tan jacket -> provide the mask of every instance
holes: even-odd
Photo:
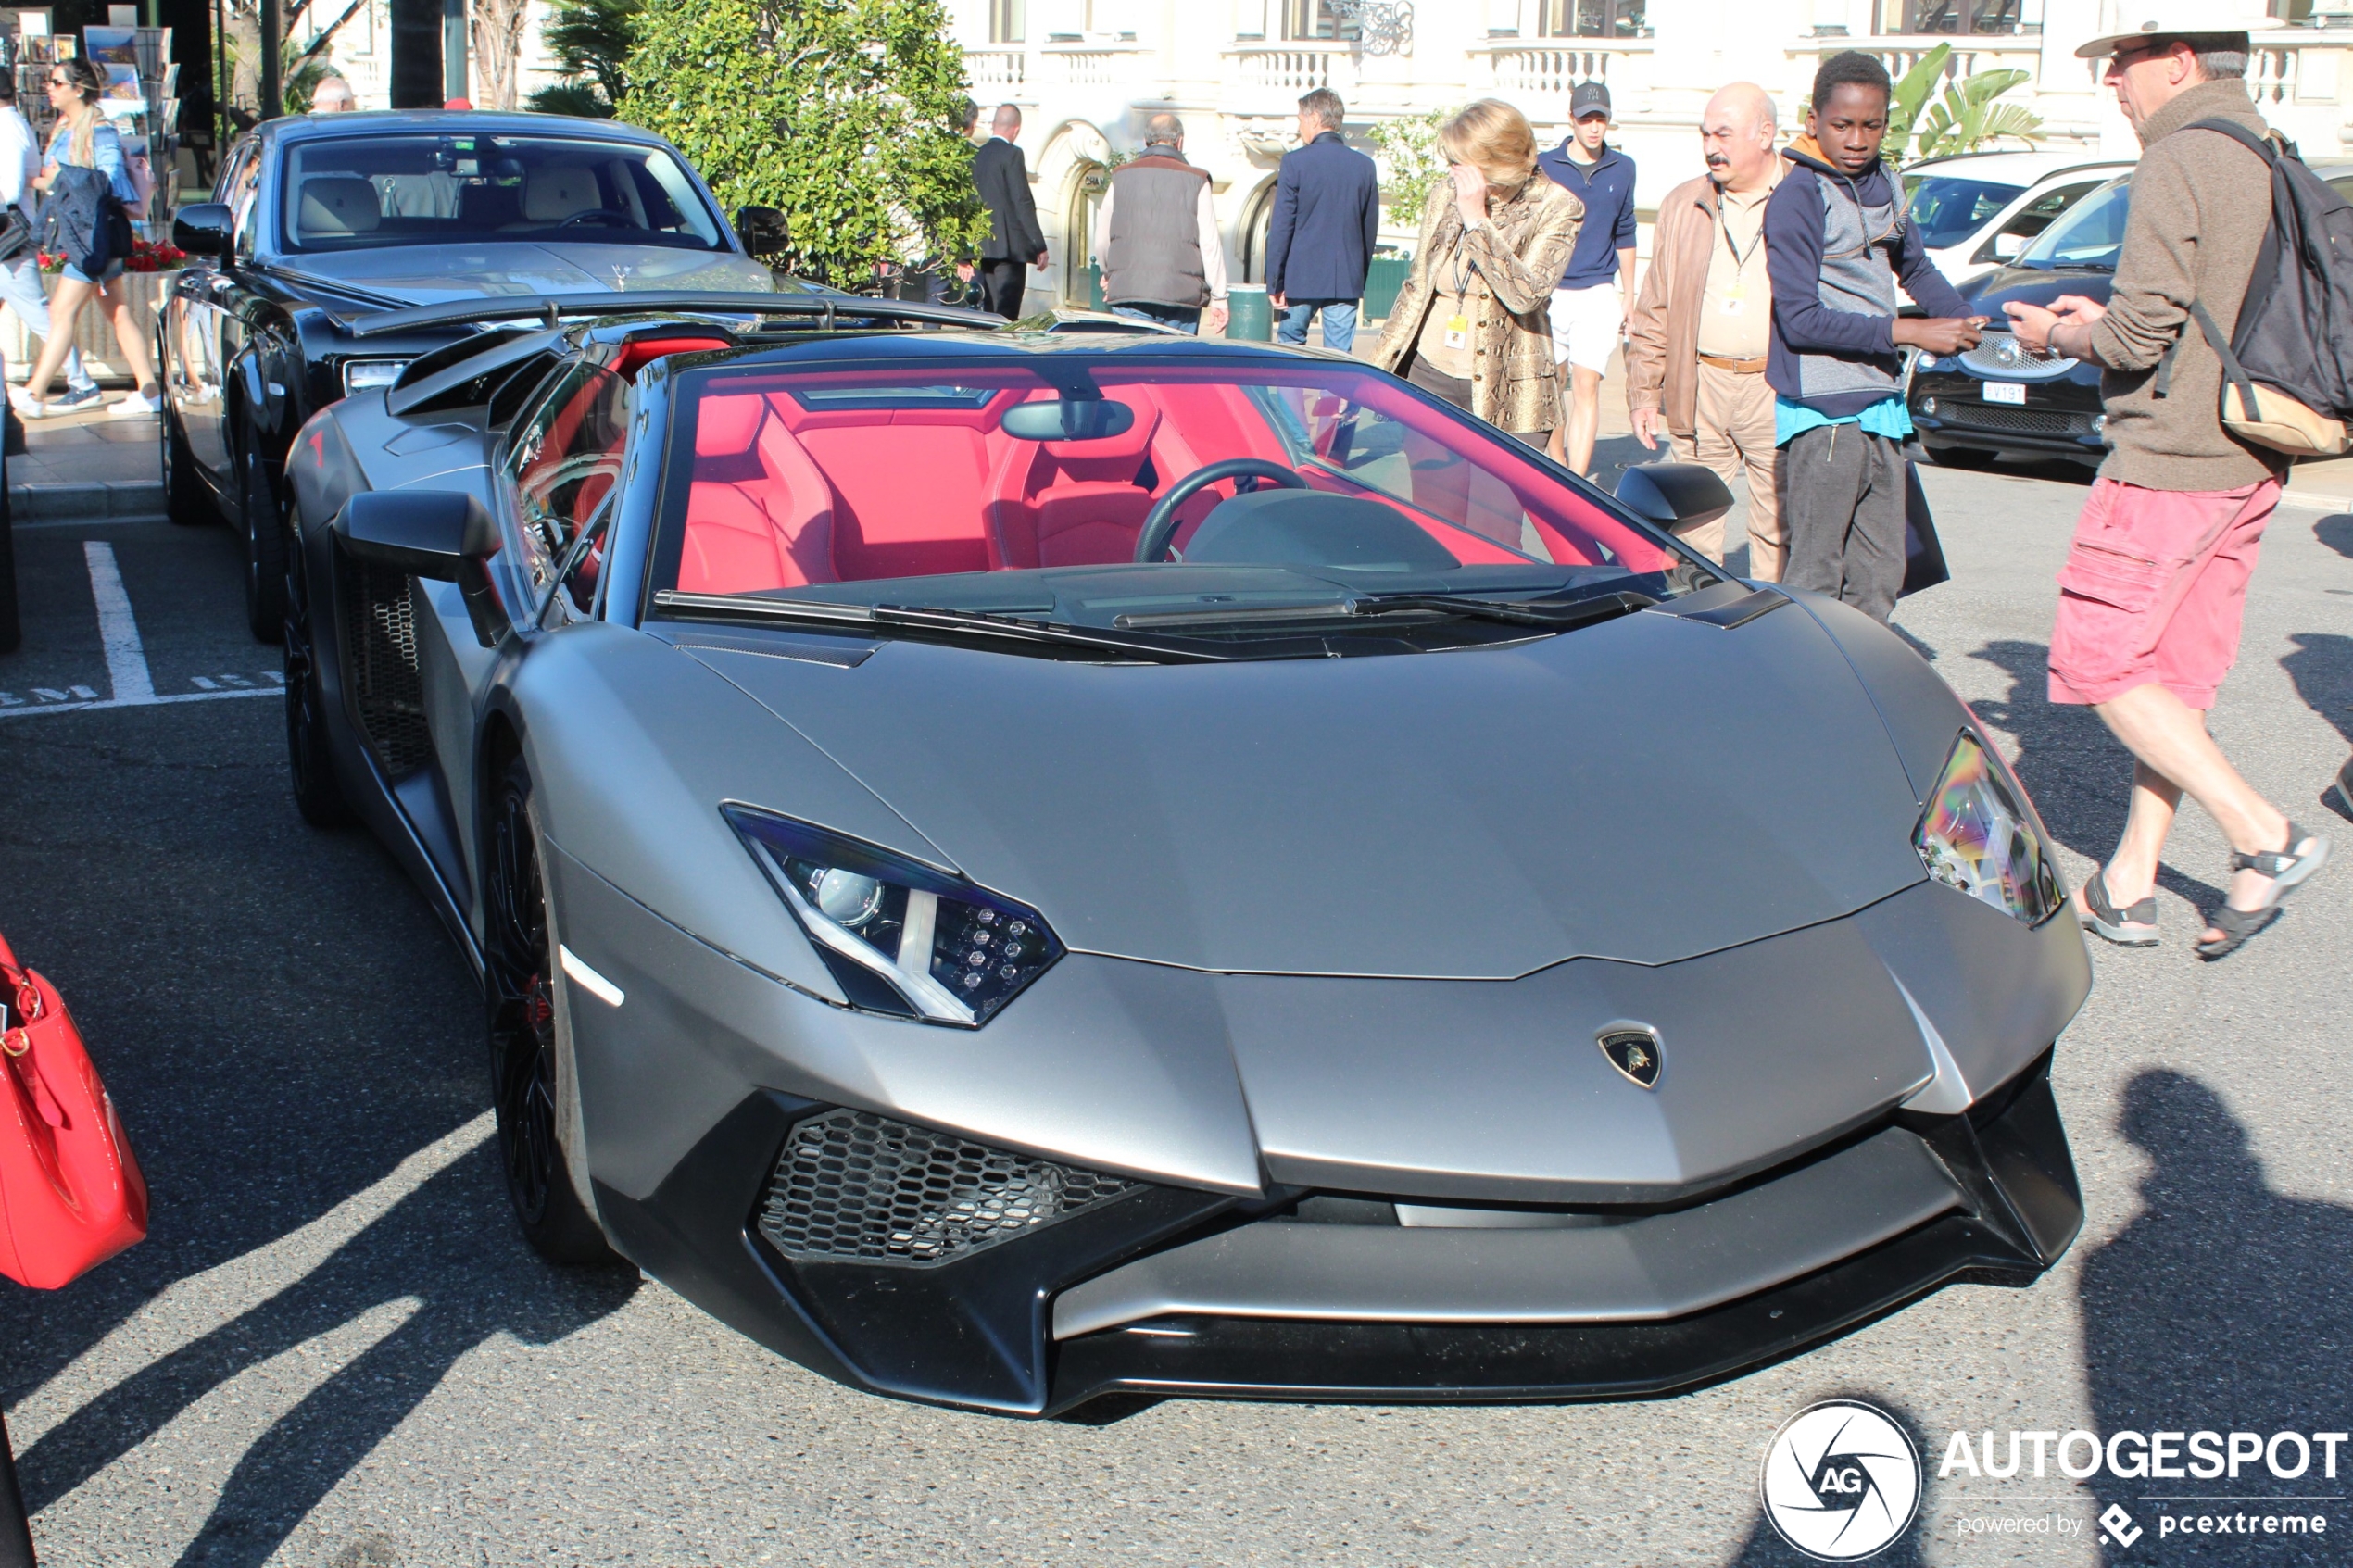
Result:
[[[1417,344],[1433,297],[1428,272],[1435,258],[1451,254],[1458,239],[1476,266],[1469,290],[1474,313],[1473,413],[1501,429],[1521,434],[1549,433],[1561,420],[1549,310],[1553,291],[1563,275],[1584,212],[1580,199],[1540,174],[1533,174],[1507,202],[1491,199],[1488,220],[1466,234],[1451,180],[1440,181],[1426,205],[1411,273],[1388,319],[1373,364],[1397,373]]]
[[[2102,381],[2109,451],[2100,475],[2147,489],[2221,492],[2258,483],[2284,467],[2284,458],[2243,445],[2223,431],[2219,418],[2220,361],[2188,314],[2193,298],[2202,299],[2226,341],[2233,332],[2271,212],[2269,171],[2256,154],[2220,133],[2183,129],[2199,119],[2228,118],[2262,133],[2266,128],[2240,80],[2202,82],[2177,95],[2141,128],[2145,153],[2133,173],[2126,230],[2107,314],[2091,331],[2092,352],[2107,369]],[[2178,342],[2168,396],[2158,398],[2152,384],[2158,361]]]
[[[1694,434],[1697,377],[1696,347],[1702,300],[1716,237],[1718,186],[1704,174],[1674,188],[1661,202],[1653,238],[1653,253],[1628,325],[1626,361],[1628,409],[1662,408],[1669,432],[1688,440]]]

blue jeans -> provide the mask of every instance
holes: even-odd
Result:
[[[1358,314],[1358,304],[1354,301],[1294,299],[1289,303],[1276,331],[1279,342],[1303,346],[1311,320],[1319,309],[1323,315],[1324,346],[1343,354],[1352,352]]]
[[[45,342],[53,328],[35,258],[29,254],[17,263],[0,266],[0,299],[13,309],[32,337]],[[79,392],[94,387],[94,382],[83,367],[78,349],[69,348],[64,362],[64,379],[70,389]]]
[[[1186,333],[1198,335],[1201,308],[1141,302],[1123,304],[1113,304],[1110,307],[1113,314],[1129,319],[1157,322]]]

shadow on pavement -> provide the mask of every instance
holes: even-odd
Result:
[[[2320,518],[2314,524],[2314,535],[2324,545],[2343,556],[2353,558],[2353,515],[2339,513]]]
[[[2088,707],[2051,703],[2047,697],[2047,645],[2021,640],[2001,640],[1985,645],[1969,657],[1993,664],[2011,677],[2007,696],[1976,702],[1973,709],[1989,723],[2011,735],[2018,749],[2012,764],[2050,831],[2060,843],[2096,862],[2105,862],[2121,834],[2129,806],[2133,765],[2130,755]],[[2223,901],[2223,890],[2183,873],[2170,863],[2159,866],[2158,884],[2204,911]]]
[[[2080,1289],[2086,1377],[2097,1431],[2274,1432],[2343,1430],[2348,1393],[2347,1348],[2353,1344],[2353,1298],[2343,1289],[2343,1261],[2353,1254],[2353,1211],[2334,1204],[2285,1197],[2271,1189],[2243,1129],[2213,1089],[2171,1070],[2134,1076],[2125,1088],[2120,1130],[2151,1162],[2140,1187],[2141,1210],[2127,1227],[2085,1257]],[[2322,1480],[2317,1452],[2310,1472],[2298,1480],[2276,1480],[2261,1463],[2232,1479],[2121,1484],[2161,1493],[2296,1497],[2343,1492],[2345,1482]],[[2166,1561],[2248,1562],[2253,1550],[2237,1537],[2167,1539]],[[2342,1546],[2266,1539],[2265,1562],[2342,1561]],[[2158,1508],[2135,1499],[2125,1504],[2154,1538]],[[2337,1526],[2342,1509],[2311,1505]],[[2134,1560],[2102,1541],[2111,1562]]]
[[[2295,633],[2289,638],[2296,647],[2279,661],[2295,684],[2299,696],[2348,743],[2353,743],[2353,636],[2324,633]],[[2349,538],[2347,553],[2353,555],[2353,538]]]

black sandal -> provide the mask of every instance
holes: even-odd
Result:
[[[2104,880],[2104,866],[2095,870],[2082,886],[2086,912],[2080,916],[2082,926],[2113,944],[2130,947],[2142,947],[2158,945],[2157,907],[2154,893],[2120,909],[2112,903]],[[2133,926],[2146,928],[2136,933]]]
[[[2251,870],[2271,879],[2263,904],[2253,909],[2242,909],[2226,904],[2214,912],[2209,923],[2224,934],[2220,941],[2200,940],[2194,948],[2200,959],[2210,960],[2227,956],[2277,920],[2280,902],[2325,865],[2333,847],[2326,835],[2311,834],[2292,822],[2288,826],[2286,847],[2277,852],[2233,853],[2232,871]]]

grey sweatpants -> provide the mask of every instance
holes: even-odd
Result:
[[[1782,524],[1790,544],[1782,583],[1834,597],[1886,623],[1906,575],[1906,474],[1900,444],[1847,423],[1819,426],[1800,433],[1781,447],[1777,478]]]

